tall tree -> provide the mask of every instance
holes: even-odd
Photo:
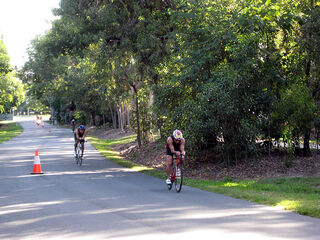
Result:
[[[15,71],[11,68],[9,63],[10,59],[5,46],[4,41],[0,38],[0,113],[5,113],[9,112],[12,108],[16,108],[23,101],[25,96],[25,92],[22,83],[16,79],[15,75]]]

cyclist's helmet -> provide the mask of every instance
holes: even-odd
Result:
[[[183,137],[183,135],[181,131],[176,129],[173,133],[173,135],[174,139],[179,140],[181,140]]]
[[[78,129],[81,130],[85,130],[85,126],[81,125],[80,125]]]

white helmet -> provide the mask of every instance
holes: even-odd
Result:
[[[183,137],[183,135],[181,131],[176,129],[175,131],[174,129],[173,135],[174,139],[179,140],[181,140]]]

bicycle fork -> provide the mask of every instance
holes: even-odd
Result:
[[[177,174],[176,174],[178,167],[180,163],[180,158],[177,158],[175,164],[173,164],[172,178],[172,182],[176,181]]]

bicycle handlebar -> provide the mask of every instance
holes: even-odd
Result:
[[[181,158],[181,156],[184,157],[186,156],[184,155],[183,154],[182,156],[181,151],[179,155],[175,154],[172,154],[176,156],[176,157],[180,156]]]
[[[77,139],[74,141],[79,141],[88,142],[88,140],[83,140]]]

